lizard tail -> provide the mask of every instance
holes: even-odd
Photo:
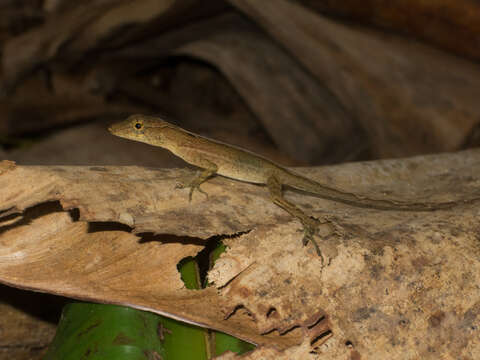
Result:
[[[357,207],[384,210],[409,211],[430,211],[449,208],[459,204],[456,202],[430,203],[418,202],[405,202],[393,200],[385,200],[369,198],[332,188],[292,172],[287,171],[282,175],[286,177],[281,180],[282,184],[288,187],[318,196],[325,199],[343,203]]]

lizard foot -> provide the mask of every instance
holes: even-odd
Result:
[[[336,236],[344,238],[347,236],[347,232],[345,230],[342,226],[338,224],[336,218],[326,215],[328,216],[323,216],[318,220],[318,224],[321,225],[327,225],[330,229],[330,234],[336,235]]]
[[[193,193],[196,190],[201,193],[205,195],[207,198],[208,200],[208,193],[207,193],[200,188],[200,183],[199,185],[196,181],[192,181],[192,182],[188,184],[178,183],[176,184],[175,188],[178,189],[190,188],[189,195],[189,202],[191,202]]]
[[[190,189],[189,196],[189,201],[191,202],[194,190],[197,190],[202,193],[208,198],[208,194],[201,189],[200,185],[204,182],[210,177],[214,175],[216,170],[216,168],[215,164],[215,169],[204,169],[201,173],[197,173],[195,177],[188,183],[187,184],[181,183],[177,183],[176,188],[188,188]]]
[[[306,246],[310,241],[314,247],[318,256],[321,257],[322,263],[323,265],[324,259],[322,253],[318,244],[314,238],[317,232],[319,224],[321,223],[316,220],[311,218],[307,218],[301,221],[304,229],[304,236],[302,240],[303,245]]]

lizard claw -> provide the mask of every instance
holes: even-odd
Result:
[[[205,195],[208,200],[208,194],[204,191],[201,189],[199,185],[190,185],[186,187],[188,187],[190,188],[189,195],[189,202],[193,201],[192,200],[192,197],[195,190],[196,190],[201,193]]]
[[[177,189],[181,189],[188,188],[190,189],[189,194],[189,202],[191,202],[194,191],[197,190],[201,193],[205,195],[207,198],[208,200],[208,193],[202,190],[198,184],[190,184],[186,185],[182,183],[177,183],[175,187]]]
[[[209,196],[208,193],[202,190],[200,186],[196,186],[195,189],[199,191],[201,193],[205,195],[208,200]]]
[[[205,169],[202,173],[196,176],[189,182],[187,184],[183,183],[178,183],[176,184],[176,188],[188,188],[190,189],[189,194],[189,202],[193,201],[192,200],[193,193],[196,189],[197,190],[202,193],[208,198],[208,194],[201,189],[200,186],[207,179],[214,174],[214,171]]]
[[[324,258],[322,253],[318,244],[314,238],[315,234],[316,234],[319,223],[316,220],[309,218],[309,221],[301,222],[303,223],[304,231],[304,236],[302,240],[303,245],[305,246],[310,242],[314,247],[318,256],[321,258],[322,264],[324,263]]]

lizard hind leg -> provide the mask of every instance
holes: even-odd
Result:
[[[302,241],[304,246],[311,242],[314,246],[317,253],[323,259],[320,249],[314,237],[317,232],[320,223],[306,214],[299,208],[285,199],[283,196],[282,185],[275,176],[270,176],[267,180],[267,187],[268,187],[271,199],[274,203],[283,209],[296,218],[302,223],[304,231],[304,236]]]

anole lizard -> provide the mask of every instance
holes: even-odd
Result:
[[[303,245],[311,241],[320,256],[320,250],[313,237],[320,222],[304,213],[301,209],[288,201],[283,196],[283,187],[285,186],[316,195],[322,198],[345,203],[355,206],[386,210],[426,211],[450,207],[454,204],[449,202],[433,204],[427,203],[416,203],[369,199],[328,187],[280,166],[269,160],[247,150],[198,135],[171,124],[160,118],[142,115],[133,115],[124,121],[110,126],[109,131],[114,135],[164,148],[191,164],[203,169],[189,184],[181,187],[190,188],[189,197],[190,201],[195,189],[203,193],[199,186],[205,181],[216,174],[229,178],[245,182],[266,185],[272,201],[279,206],[301,221],[304,229]]]

